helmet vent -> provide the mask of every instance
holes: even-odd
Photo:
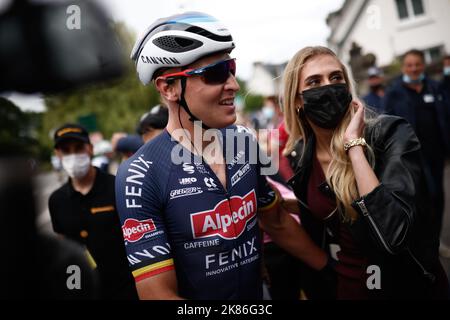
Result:
[[[162,36],[153,40],[153,43],[160,48],[167,51],[175,53],[185,52],[190,51],[201,46],[202,44],[200,41],[183,37],[166,36]]]

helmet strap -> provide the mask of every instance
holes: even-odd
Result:
[[[188,106],[184,96],[185,92],[186,84],[186,78],[181,78],[181,86],[182,90],[180,99],[176,102],[188,113],[190,122],[201,121],[202,127],[203,129],[208,130],[212,128],[204,124],[204,122],[202,121],[194,115],[193,114],[190,110]]]

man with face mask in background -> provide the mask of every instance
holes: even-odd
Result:
[[[450,55],[446,55],[443,59],[443,77],[440,83],[440,87],[441,89],[444,93],[446,97],[447,101],[450,101]]]
[[[435,231],[438,235],[441,231],[444,206],[444,189],[443,185],[444,163],[450,149],[450,141],[448,117],[449,105],[438,83],[429,78],[425,74],[425,61],[423,52],[414,49],[405,53],[402,62],[402,74],[388,90],[383,101],[384,111],[388,114],[404,117],[412,126],[421,144],[423,158],[425,163],[424,168],[427,184],[440,222]],[[445,256],[446,246],[441,243],[441,256]]]
[[[49,210],[54,231],[85,246],[92,259],[92,263],[96,265],[100,277],[101,299],[136,299],[137,295],[134,282],[128,268],[119,220],[115,207],[114,176],[105,173],[91,165],[91,159],[93,155],[93,147],[90,142],[88,132],[81,126],[74,124],[67,124],[56,130],[54,137],[56,154],[61,160],[62,166],[69,176],[69,180],[61,187],[52,193],[49,200]]]
[[[439,86],[443,93],[445,98],[448,103],[450,108],[450,54],[443,57],[443,70],[442,68],[443,76]],[[450,258],[450,247],[441,243],[440,252],[441,256],[443,257]],[[448,108],[447,110],[448,114],[447,115],[448,123],[450,123],[450,111]]]
[[[382,99],[384,96],[384,84],[383,86],[384,78],[382,72],[377,67],[371,67],[368,71],[368,75],[367,82],[369,86],[369,93],[363,97],[364,102],[371,108],[376,111],[381,113],[382,109]]]

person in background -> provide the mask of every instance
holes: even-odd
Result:
[[[141,137],[144,143],[146,143],[161,133],[167,125],[168,119],[168,109],[162,105],[158,105],[153,107],[150,111],[146,113],[141,117],[137,130],[137,132]]]
[[[440,83],[440,88],[444,94],[445,99],[450,106],[450,55],[446,55],[443,59],[443,75],[442,79]],[[448,121],[450,124],[450,110],[446,110],[448,111]]]
[[[86,130],[81,126],[74,124],[67,124],[56,130],[54,137],[56,154],[61,160],[62,166],[69,176],[69,181],[51,194],[49,201],[49,210],[53,229],[56,233],[75,241],[80,244],[85,246],[92,259],[92,264],[96,265],[100,279],[101,299],[137,299],[137,294],[133,279],[129,270],[123,242],[123,237],[118,215],[115,208],[114,177],[91,165],[91,159],[93,155],[93,148]]]
[[[121,158],[122,162],[126,160],[132,156],[138,150],[142,147],[144,143],[140,135],[127,135],[123,137],[122,137],[118,140],[116,145],[115,147],[115,151],[121,155]]]
[[[106,140],[101,140],[95,144],[93,149],[94,153],[94,156],[92,160],[92,165],[96,167],[105,172],[109,172],[109,166],[110,162],[113,152],[112,146],[110,142]]]
[[[424,167],[427,186],[430,192],[435,211],[438,215],[439,222],[436,226],[435,234],[440,234],[442,227],[442,222],[444,207],[444,189],[443,180],[445,160],[450,150],[449,118],[448,120],[449,105],[439,87],[438,83],[429,78],[425,73],[425,61],[424,54],[418,50],[412,49],[405,53],[402,60],[402,74],[387,91],[383,101],[384,113],[405,118],[411,125],[420,141],[424,163]]]
[[[445,99],[449,104],[450,102],[450,55],[446,55],[443,59],[443,77],[441,81],[439,86],[441,91],[443,92]],[[450,247],[443,242],[441,240],[440,250],[440,254],[441,256],[446,258],[450,258]],[[448,123],[450,123],[450,110],[447,110],[448,114],[447,116],[448,118]],[[449,133],[450,131],[450,125],[449,127]]]
[[[447,101],[450,101],[450,55],[448,55],[443,58],[443,77],[440,83],[440,89],[443,91]]]
[[[363,99],[367,106],[371,107],[371,108],[380,113],[382,112],[382,99],[385,93],[384,84],[384,78],[383,74],[381,70],[375,67],[371,67],[368,71],[368,77],[367,81],[369,86],[369,93],[363,97]]]
[[[264,99],[264,104],[261,110],[261,122],[264,124],[263,127],[270,130],[278,127],[283,118],[283,114],[282,114],[278,99],[274,96],[269,96]]]

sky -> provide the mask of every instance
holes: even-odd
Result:
[[[326,45],[326,40],[330,32],[325,20],[328,14],[339,9],[345,0],[199,0],[97,0],[110,14],[115,20],[124,22],[138,36],[156,19],[187,11],[199,11],[207,13],[215,17],[228,27],[236,44],[236,48],[232,54],[237,60],[237,76],[245,80],[249,79],[252,74],[252,66],[254,62],[275,63],[282,63],[287,61],[301,48],[308,45]],[[8,95],[15,103],[24,110],[44,111],[45,107],[40,96],[17,95]]]

